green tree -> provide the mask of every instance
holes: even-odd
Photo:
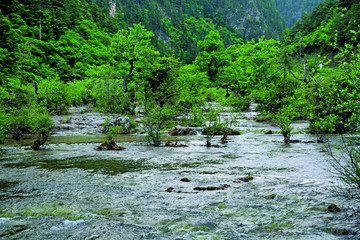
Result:
[[[199,65],[201,70],[207,73],[210,81],[214,82],[216,77],[218,73],[218,69],[225,63],[223,56],[224,45],[220,38],[220,34],[214,31],[210,31],[203,41],[198,41],[198,48],[200,49],[200,53],[195,62],[198,66]]]
[[[147,135],[147,140],[155,146],[161,146],[161,131],[172,127],[173,123],[172,119],[176,116],[177,112],[173,107],[167,105],[162,107],[153,103],[148,102],[145,107],[144,117],[142,121],[143,126]]]
[[[71,103],[71,99],[69,95],[68,86],[64,83],[56,76],[54,77],[41,80],[38,86],[38,91],[37,100],[40,105],[45,109],[45,112],[53,114],[62,114],[66,112]]]
[[[95,102],[95,106],[101,111],[115,113],[132,113],[133,109],[132,105],[123,95],[123,90],[121,87],[121,80],[117,77],[120,75],[120,71],[116,71],[116,68],[108,64],[94,67],[88,72],[89,77],[89,81],[93,81],[92,96]]]
[[[155,51],[151,45],[151,38],[153,37],[153,33],[145,29],[143,25],[139,24],[135,24],[134,26],[129,28],[129,31],[120,31],[114,35],[111,45],[112,51],[114,56],[121,68],[126,69],[127,73],[123,78],[123,88],[124,96],[130,100],[134,102],[134,99],[130,99],[128,95],[129,90],[128,85],[129,80],[143,70],[152,67],[152,64],[159,54],[159,52]]]
[[[294,99],[289,99],[290,103],[288,105],[284,105],[281,109],[278,109],[276,113],[272,114],[270,114],[270,117],[274,123],[280,129],[284,139],[285,144],[290,142],[292,128],[291,125],[295,119],[299,117],[300,115],[299,111],[296,106],[296,100]]]
[[[45,113],[36,112],[32,114],[31,119],[31,126],[32,132],[38,135],[32,146],[33,151],[34,150],[39,150],[41,145],[43,145],[47,140],[50,135],[51,131],[51,130],[54,126],[54,124],[52,120],[49,115]]]

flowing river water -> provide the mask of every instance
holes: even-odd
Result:
[[[118,136],[115,141],[127,149],[120,151],[95,151],[96,147],[104,140],[104,136],[96,133],[96,122],[102,123],[104,115],[92,113],[70,115],[73,120],[87,120],[84,124],[78,122],[74,126],[56,133],[42,150],[34,151],[15,142],[6,147],[8,153],[0,158],[0,239],[187,239],[360,239],[353,231],[354,225],[344,220],[343,212],[328,212],[328,206],[334,202],[342,209],[343,200],[335,195],[332,189],[341,183],[331,172],[328,157],[321,144],[311,142],[317,137],[306,133],[308,125],[305,121],[295,122],[293,139],[302,140],[298,143],[284,144],[281,135],[276,128],[269,123],[263,123],[242,119],[236,128],[243,134],[230,137],[231,141],[220,145],[220,137],[214,139],[213,143],[219,143],[220,148],[206,148],[204,136],[199,135],[172,137],[166,139],[186,143],[188,147],[178,148],[149,146],[144,142],[142,134]],[[239,179],[252,175],[253,180],[246,182]],[[263,134],[270,129],[276,134]],[[247,113],[248,118],[257,113]]]

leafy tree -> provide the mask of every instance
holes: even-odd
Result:
[[[158,57],[153,64],[152,68],[146,71],[144,70],[140,75],[143,82],[144,88],[144,97],[146,103],[150,99],[158,104],[162,107],[166,104],[174,104],[177,99],[178,93],[176,83],[176,79],[178,75],[179,62],[173,57]]]
[[[197,57],[196,62],[200,67],[201,70],[207,73],[209,80],[214,82],[218,72],[219,66],[220,68],[225,61],[222,57],[224,56],[222,52],[224,49],[224,45],[220,38],[219,33],[214,31],[210,31],[208,35],[205,37],[204,41],[198,41],[198,47],[200,50],[199,56]]]
[[[108,64],[98,66],[88,71],[89,81],[93,82],[92,92],[92,96],[95,102],[95,106],[101,111],[115,113],[124,113],[128,112],[132,113],[133,109],[132,105],[123,95],[123,90],[121,87],[121,80],[118,79],[119,71],[116,71],[116,68]]]
[[[143,126],[147,135],[147,140],[155,146],[161,146],[161,133],[164,129],[171,128],[173,124],[172,119],[177,115],[176,110],[172,107],[167,105],[162,107],[153,103],[148,102],[145,108],[144,118],[142,121]]]
[[[33,113],[31,117],[32,121],[31,122],[31,126],[32,132],[38,135],[32,146],[33,151],[34,150],[39,150],[41,145],[43,145],[47,140],[50,135],[51,130],[54,126],[54,124],[52,120],[49,115],[45,113],[36,112],[34,113]]]
[[[135,76],[144,69],[151,68],[153,62],[159,54],[158,52],[154,50],[151,46],[151,37],[153,37],[153,33],[145,29],[143,25],[139,24],[135,24],[134,26],[129,28],[129,31],[120,31],[116,34],[115,34],[111,44],[112,50],[115,58],[118,62],[121,67],[127,70],[126,74],[123,78],[123,88],[124,96],[130,100],[134,102],[134,99],[130,99],[128,95],[129,90],[128,87],[128,82],[135,74]]]
[[[23,134],[26,134],[31,132],[31,121],[32,121],[30,113],[31,109],[30,110],[28,106],[18,109],[14,109],[8,114],[7,115],[7,129],[8,129],[7,133],[12,136],[13,139],[19,140]]]
[[[331,126],[325,131],[328,132],[342,133],[356,130],[358,127],[358,122],[360,114],[359,97],[359,82],[360,70],[359,51],[354,51],[352,46],[348,45],[348,48],[342,49],[340,53],[337,55],[337,59],[342,61],[338,69],[326,71],[329,76],[314,86],[312,98],[313,106],[313,112],[310,119],[311,126],[314,130],[318,130],[317,122],[327,120],[334,122],[334,118],[337,120],[334,127],[330,124],[325,124]],[[350,61],[344,60],[350,55]],[[323,131],[325,129],[319,129]]]
[[[291,125],[293,123],[294,119],[298,118],[300,115],[299,110],[294,105],[295,101],[294,100],[296,99],[290,99],[291,103],[287,105],[285,105],[280,109],[278,109],[276,113],[272,114],[270,114],[270,117],[278,128],[280,128],[282,134],[284,138],[284,143],[289,143],[290,141],[292,128]]]
[[[57,77],[49,78],[41,80],[38,86],[38,91],[37,100],[41,106],[45,109],[45,112],[57,114],[62,114],[66,112],[68,107],[70,106],[70,102],[71,98],[69,96],[69,92],[66,84],[65,84]]]
[[[203,92],[204,92],[209,83],[208,75],[204,72],[201,72],[197,65],[184,65],[179,71],[179,75],[177,79],[177,83],[176,84],[179,90],[180,94],[178,104],[181,107],[185,109],[190,109],[194,106],[201,105],[204,103],[205,99]]]
[[[9,114],[2,110],[0,110],[0,144],[6,143],[5,142],[8,137],[8,131],[9,127],[8,126],[8,122]],[[1,151],[1,145],[0,147],[0,153]]]

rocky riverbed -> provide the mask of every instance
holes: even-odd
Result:
[[[115,137],[116,142],[127,149],[120,151],[95,151],[104,138],[98,131],[106,117],[118,117],[89,112],[81,113],[81,109],[73,109],[72,115],[53,117],[58,129],[42,151],[32,151],[27,147],[14,144],[6,146],[7,154],[0,158],[0,239],[7,239],[286,239],[359,239],[359,235],[354,232],[356,225],[343,219],[347,207],[342,199],[334,194],[333,188],[340,184],[338,178],[331,173],[327,155],[321,144],[316,143],[316,137],[305,132],[309,125],[304,121],[295,123],[293,139],[301,140],[297,143],[284,144],[280,133],[270,123],[241,119],[236,129],[240,131],[241,135],[230,136],[230,141],[221,144],[219,137],[214,140],[221,147],[209,148],[204,146],[205,140],[203,135],[167,136],[166,140],[182,143],[188,147],[153,147],[144,142],[142,134],[133,134]],[[329,211],[330,204],[336,204],[341,211]],[[251,112],[246,114],[247,119],[257,114]]]

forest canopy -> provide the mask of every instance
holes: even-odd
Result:
[[[251,101],[257,101],[259,110],[268,118],[287,123],[299,118],[310,119],[311,131],[318,133],[347,132],[356,129],[359,110],[359,21],[360,5],[357,1],[341,0],[327,0],[317,6],[313,12],[305,14],[290,30],[286,30],[279,14],[291,7],[279,1],[249,3],[248,1],[226,1],[221,4],[217,1],[145,1],[142,5],[132,2],[75,1],[38,0],[34,1],[17,0],[8,4],[0,3],[0,27],[2,34],[0,38],[0,80],[1,119],[9,119],[2,122],[0,127],[2,143],[9,136],[19,138],[22,133],[39,132],[32,121],[42,114],[64,114],[70,106],[90,104],[98,111],[135,115],[136,106],[172,107],[174,113],[187,112],[209,101],[215,101],[243,112],[248,108]],[[254,14],[255,19],[244,15],[245,33],[228,17],[232,6]],[[303,2],[309,10],[314,5]],[[52,125],[44,120],[44,127]]]

